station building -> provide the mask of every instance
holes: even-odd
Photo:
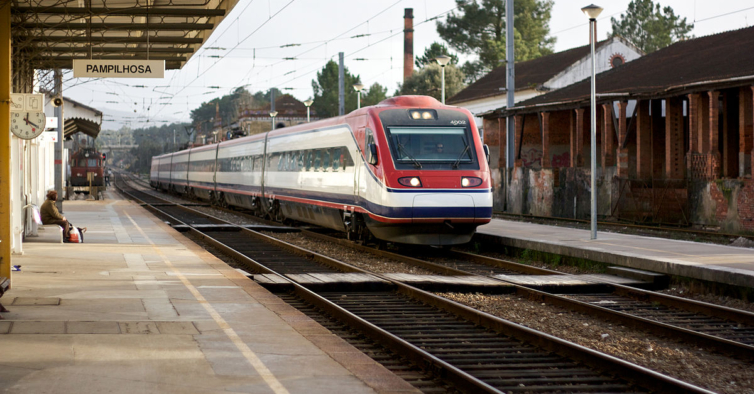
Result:
[[[514,99],[516,103],[559,89],[587,78],[591,74],[590,46],[586,45],[515,64],[515,86]],[[464,107],[476,115],[507,106],[507,94],[505,90],[507,74],[506,66],[504,65],[493,70],[446,101],[448,104]],[[602,72],[622,65],[643,56],[643,52],[628,40],[615,36],[595,44],[595,52],[597,72]],[[478,129],[483,127],[482,116],[478,116],[476,120]]]
[[[483,113],[485,142],[491,146],[496,209],[513,213],[570,218],[588,218],[590,204],[590,164],[596,159],[597,170],[598,214],[605,219],[622,219],[636,222],[719,227],[728,232],[754,232],[754,183],[752,179],[753,141],[754,28],[746,28],[680,42],[597,75],[597,157],[590,157],[590,79],[521,101],[514,108],[501,108]],[[515,167],[505,170],[506,116],[515,118]]]

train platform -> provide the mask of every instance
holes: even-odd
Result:
[[[0,301],[10,310],[0,322],[0,391],[7,393],[208,393],[225,392],[278,394],[295,393],[416,393],[413,387],[335,335],[197,245],[137,205],[108,192],[105,201],[65,201],[63,214],[75,225],[88,228],[84,244],[25,243],[25,253],[12,259],[22,270],[13,273],[13,286]]]
[[[714,282],[745,287],[754,287],[754,249],[651,237],[598,231],[597,240],[590,240],[590,231],[578,229],[498,219],[493,219],[490,223],[477,229],[477,236],[484,240],[506,246],[590,260],[615,265]]]

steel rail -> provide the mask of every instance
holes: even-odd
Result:
[[[355,272],[368,273],[385,281],[396,287],[398,292],[418,301],[458,316],[470,322],[523,342],[581,362],[596,370],[618,375],[631,381],[638,386],[670,393],[711,393],[706,390],[658,373],[645,368],[525,327],[473,309],[377,274],[371,273],[350,265],[239,226],[241,230],[255,238],[298,253],[315,258],[345,272]],[[503,393],[492,386],[417,346],[353,313],[329,300],[263,265],[248,256],[243,256],[241,260],[251,265],[256,270],[272,273],[292,284],[295,294],[331,314],[340,320],[376,338],[379,343],[438,373],[464,391],[471,392]],[[233,255],[240,258],[241,253],[226,246]],[[205,239],[213,243],[220,243],[211,237],[204,235]],[[192,231],[201,232],[191,226]],[[571,388],[578,389],[578,385]]]
[[[620,311],[540,290],[534,289],[491,276],[486,276],[513,285],[517,294],[539,302],[545,302],[549,304],[594,316],[637,329],[643,329],[659,335],[677,338],[712,348],[724,353],[748,360],[754,360],[754,345],[724,338]],[[617,284],[610,284],[614,294],[627,298],[636,299],[649,303],[658,303],[670,308],[676,308],[754,327],[754,313],[729,308]],[[442,265],[391,252],[354,244],[349,241],[302,229],[302,234],[352,248],[356,250],[418,266],[446,276],[449,268]],[[503,268],[525,274],[552,275],[569,275],[562,272],[539,268],[504,260],[455,251],[442,251],[446,256],[473,261],[481,264]],[[472,272],[453,268],[451,275],[478,275]],[[439,266],[443,268],[435,270],[433,266]]]

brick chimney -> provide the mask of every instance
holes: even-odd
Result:
[[[404,16],[404,82],[412,75],[414,66],[413,45],[413,8],[406,8]]]

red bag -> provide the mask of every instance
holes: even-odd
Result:
[[[69,232],[68,242],[71,243],[82,243],[84,242],[83,231],[81,231],[81,229],[71,225]]]

